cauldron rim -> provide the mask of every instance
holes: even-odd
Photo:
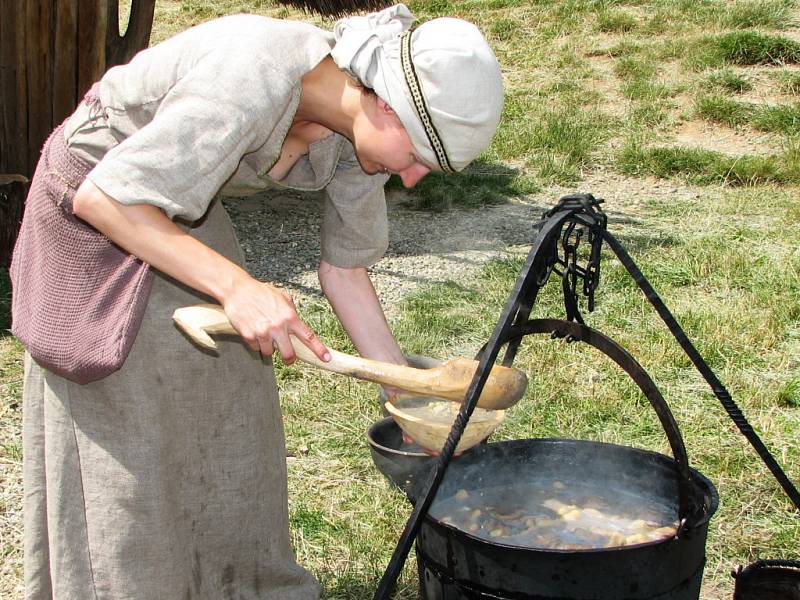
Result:
[[[431,526],[440,527],[458,535],[468,538],[472,543],[487,544],[512,551],[520,551],[528,553],[557,554],[573,555],[577,553],[590,555],[590,554],[627,551],[634,551],[640,548],[660,545],[674,540],[676,536],[665,537],[657,540],[622,546],[602,548],[568,549],[542,548],[498,542],[474,535],[460,528],[444,523],[432,517],[429,512],[424,516]],[[598,441],[563,438],[527,438],[494,442],[482,445],[481,449],[472,456],[473,461],[482,452],[491,452],[495,448],[503,448],[544,444],[562,444],[606,447],[642,455],[654,457],[663,462],[676,463],[674,458],[658,452],[637,447]],[[692,529],[705,526],[716,512],[719,505],[719,495],[713,483],[704,475],[690,466],[693,488],[707,494],[708,502],[703,508],[703,516],[692,523]],[[414,504],[417,496],[410,492],[409,497]]]

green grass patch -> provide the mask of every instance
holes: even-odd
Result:
[[[641,102],[630,108],[628,119],[629,119],[629,124],[633,130],[640,131],[652,130],[667,121],[669,117],[669,113],[663,102]]]
[[[635,80],[625,83],[622,87],[623,94],[629,99],[639,101],[655,101],[662,100],[675,96],[676,90],[670,86],[657,81],[647,80]]]
[[[675,89],[661,82],[654,80],[654,76],[658,73],[658,69],[653,59],[644,59],[637,56],[625,56],[618,59],[614,66],[614,72],[623,82],[621,90],[626,97],[635,101],[651,102],[665,99],[674,95]]]
[[[524,159],[526,167],[536,174],[539,181],[543,183],[559,182],[564,183],[576,181],[580,176],[581,171],[593,164],[594,156],[604,141],[608,139],[615,127],[614,121],[593,105],[583,106],[578,103],[545,102],[529,94],[510,94],[506,100],[505,114],[494,142],[487,155],[492,160]]]
[[[800,104],[787,105],[765,106],[759,108],[753,117],[752,124],[755,128],[764,131],[788,135],[794,135],[800,133]]]
[[[624,37],[615,44],[603,51],[603,54],[616,58],[635,56],[644,52],[645,46],[639,42],[637,38]]]
[[[789,136],[793,136],[800,133],[800,104],[786,105],[759,105],[742,102],[719,95],[707,95],[697,98],[695,105],[695,112],[698,117],[714,122],[721,123],[731,127],[737,127],[748,125],[758,130]]]
[[[698,98],[695,104],[695,112],[698,117],[711,121],[721,123],[733,127],[738,127],[749,123],[756,111],[752,105],[743,103],[720,95],[706,95]]]
[[[653,61],[647,60],[632,56],[623,56],[616,61],[614,67],[614,71],[617,76],[624,81],[631,81],[652,78],[657,72],[657,67]]]
[[[800,408],[800,379],[793,379],[783,383],[778,390],[777,397],[777,402],[779,406],[795,408]]]
[[[706,77],[704,83],[705,87],[714,90],[737,94],[748,91],[753,89],[753,85],[751,80],[729,68],[725,68],[710,74]]]
[[[800,95],[800,71],[790,71],[786,70],[778,73],[776,77],[779,87],[782,92],[787,94]]]
[[[696,69],[734,65],[780,65],[800,62],[800,44],[792,39],[782,35],[767,34],[752,30],[741,30],[718,35],[701,37],[688,52],[686,61],[689,66]]]
[[[426,17],[431,18],[443,16],[449,16],[453,14],[454,10],[453,4],[448,0],[413,0],[409,3],[409,7],[416,16],[421,17]]]
[[[22,446],[21,442],[16,440],[5,444],[1,447],[0,456],[16,463],[21,463],[22,459]]]
[[[731,156],[716,152],[702,149],[678,147],[643,147],[636,143],[628,143],[618,157],[618,166],[622,172],[631,175],[651,175],[664,178],[677,177],[692,183],[704,185],[715,183],[736,186],[744,186],[773,183],[782,184],[793,184],[800,183],[800,172],[798,172],[796,150],[791,149],[781,155],[773,156]]]
[[[671,31],[675,25],[674,17],[668,11],[661,9],[657,9],[648,14],[645,21],[640,27],[638,32],[642,34],[653,36],[659,36],[667,33]]]
[[[719,17],[719,23],[722,27],[742,29],[755,28],[780,29],[788,28],[794,24],[794,18],[792,12],[794,5],[793,0],[739,0],[741,1],[723,3],[723,9]]]
[[[321,511],[310,509],[306,506],[302,505],[292,507],[290,514],[290,523],[292,527],[302,532],[303,536],[310,539],[319,538],[327,528],[324,515]]]
[[[270,0],[180,0],[180,11],[184,17],[196,21],[202,21],[226,15],[244,12],[255,13],[263,12],[274,7],[274,3]]]
[[[520,21],[513,19],[498,19],[492,23],[489,29],[490,35],[501,41],[508,41],[512,39],[520,32],[521,28]]]
[[[637,26],[637,22],[634,16],[624,11],[611,9],[601,11],[597,14],[596,23],[596,27],[598,31],[609,33],[625,33],[633,31]]]
[[[569,107],[541,112],[529,132],[530,138],[529,142],[534,155],[525,164],[538,170],[539,176],[543,181],[551,183],[567,183],[576,181],[579,177],[580,171],[591,164],[592,155],[609,136],[610,120],[597,110],[583,110]]]
[[[668,12],[670,20],[703,27],[714,24],[721,28],[743,29],[752,28],[781,29],[792,26],[794,19],[792,12],[795,2],[791,0],[737,0],[733,1],[719,0],[660,0],[654,3],[659,9]]]

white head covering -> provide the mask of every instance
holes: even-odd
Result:
[[[404,4],[398,4],[376,13],[339,20],[333,29],[336,42],[331,54],[337,65],[377,93],[398,115],[416,149],[426,161],[446,171],[460,171],[489,145],[499,123],[503,104],[502,77],[497,59],[478,29],[467,21],[451,18],[435,19],[409,31],[414,16]]]

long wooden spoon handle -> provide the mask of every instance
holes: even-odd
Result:
[[[366,359],[347,354],[330,349],[331,358],[329,362],[322,361],[306,346],[294,336],[289,336],[298,359],[321,369],[386,385],[396,386],[416,393],[440,395],[444,392],[456,400],[463,399],[465,388],[460,393],[451,389],[453,385],[443,387],[435,381],[436,369],[421,369]],[[216,349],[216,344],[209,334],[238,334],[220,305],[202,304],[177,309],[173,314],[173,319],[190,338],[201,346],[211,349]]]
[[[460,358],[455,358],[433,368],[423,369],[371,360],[331,350],[331,360],[327,362],[321,360],[297,338],[290,336],[295,353],[300,360],[324,370],[403,389],[420,395],[435,396],[459,402],[463,401],[470,383],[478,366],[477,361]],[[209,334],[238,334],[220,305],[205,304],[179,308],[173,314],[173,319],[186,334],[199,345],[215,350],[216,344]],[[495,365],[486,382],[478,402],[479,407],[489,409],[504,409],[516,403],[524,394],[527,383],[526,375],[516,369]]]
[[[237,331],[230,322],[221,306],[212,304],[200,304],[176,309],[173,314],[173,319],[176,323],[194,342],[203,347],[214,350],[218,347],[210,334],[223,334],[238,335]],[[324,368],[330,364],[322,361],[307,347],[294,337],[289,336],[297,357],[305,362]]]

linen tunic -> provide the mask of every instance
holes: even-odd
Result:
[[[212,300],[157,271],[142,326],[122,369],[103,379],[81,386],[47,371],[26,356],[24,395],[25,575],[27,599],[234,599],[307,600],[320,595],[315,579],[295,562],[289,539],[284,434],[272,364],[237,340],[220,339],[217,354],[200,350],[178,331],[170,319],[174,308]],[[66,125],[64,141],[74,154],[94,167],[87,177],[119,203],[152,203],[186,226],[190,234],[239,264],[244,260],[230,221],[216,198],[220,190],[241,194],[280,185],[327,190],[321,257],[340,267],[366,266],[383,254],[387,238],[382,176],[366,176],[358,165],[350,142],[336,134],[315,143],[281,183],[270,181],[265,174],[277,159],[299,100],[299,79],[331,51],[328,34],[309,25],[238,15],[200,25],[138,55],[129,65],[112,69],[101,81],[99,105],[81,106]]]

